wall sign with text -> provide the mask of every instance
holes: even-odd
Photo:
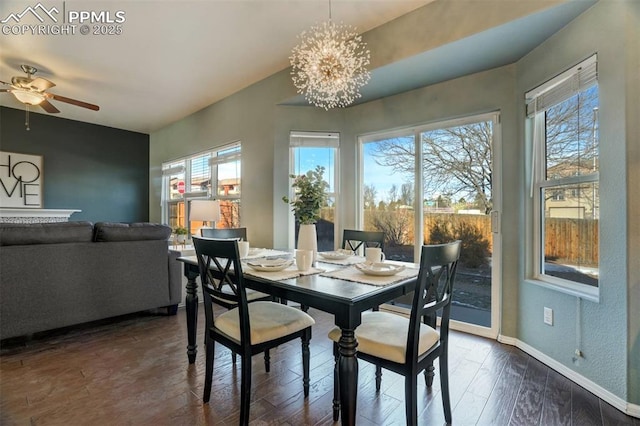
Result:
[[[23,208],[42,208],[42,187],[43,183],[42,166],[42,156],[0,151],[0,207]]]

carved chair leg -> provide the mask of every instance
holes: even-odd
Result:
[[[432,363],[424,370],[425,382],[427,387],[431,387],[433,383],[434,377],[435,376],[433,363]]]
[[[303,369],[303,384],[304,396],[306,399],[309,395],[310,385],[310,347],[311,329],[309,328],[303,333],[302,340],[302,347]]]

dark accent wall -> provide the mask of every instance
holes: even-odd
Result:
[[[5,151],[43,156],[43,209],[79,209],[83,212],[72,214],[71,220],[130,222],[149,220],[149,135],[70,120],[46,114],[30,114],[30,131],[25,128],[25,111],[0,106],[0,150]]]

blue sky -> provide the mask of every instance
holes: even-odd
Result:
[[[393,171],[391,167],[381,166],[374,161],[373,155],[375,142],[370,143],[365,143],[363,146],[364,168],[363,172],[364,184],[374,186],[376,191],[376,202],[383,200],[388,202],[388,197],[389,191],[394,183],[400,189],[401,185],[407,182],[407,177]]]

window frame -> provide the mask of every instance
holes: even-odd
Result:
[[[595,54],[548,81],[537,88],[525,93],[526,103],[525,126],[531,146],[531,160],[530,193],[532,210],[533,232],[529,246],[532,251],[528,257],[531,261],[531,266],[527,274],[526,282],[530,283],[588,300],[598,302],[600,282],[597,287],[544,273],[545,253],[545,244],[544,233],[546,216],[545,212],[544,193],[546,189],[570,185],[593,184],[599,184],[599,170],[591,173],[561,177],[548,176],[546,153],[547,142],[546,135],[546,110],[567,100],[576,94],[584,92],[595,86],[599,87],[597,76],[597,55]],[[536,97],[552,91],[578,74],[587,66],[593,66],[595,75],[588,76],[594,80],[588,80],[584,86],[579,86],[572,95],[564,93],[546,105],[542,111],[537,111]],[[563,190],[565,198],[568,188]],[[600,105],[600,98],[598,98],[598,108]]]

